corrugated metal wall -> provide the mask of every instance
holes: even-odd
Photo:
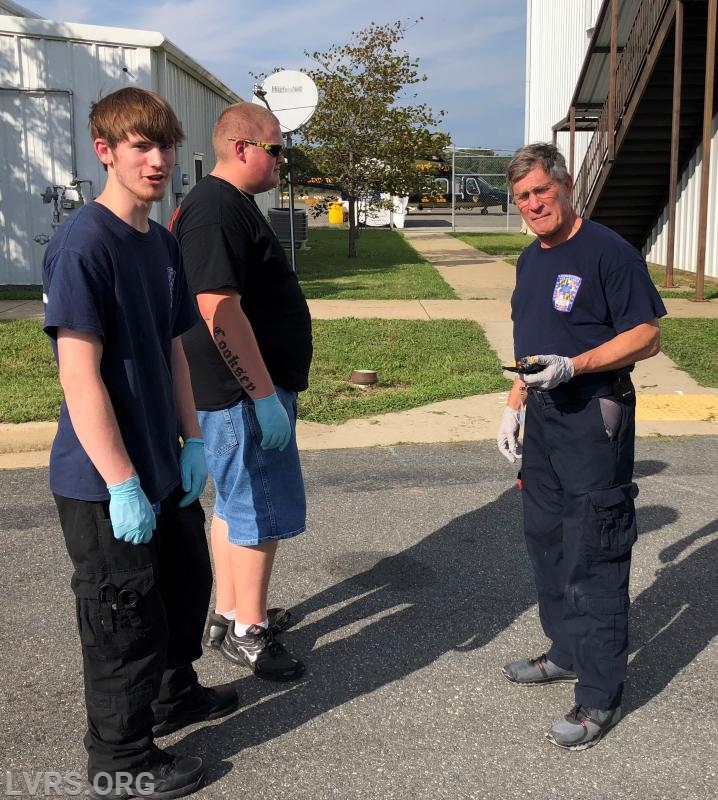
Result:
[[[702,144],[699,145],[679,181],[677,197],[674,268],[695,272],[697,268],[698,219],[700,203],[700,186],[702,170]],[[713,118],[713,133],[711,146],[707,236],[706,245],[705,275],[718,278],[718,226],[716,222],[718,207],[718,116]],[[668,212],[667,206],[653,229],[644,250],[647,261],[663,265],[667,262],[667,234]]]
[[[591,30],[602,4],[602,0],[527,0],[527,15],[526,141],[552,140],[551,126],[566,115],[590,38]],[[697,230],[702,150],[699,146],[679,182],[676,222],[676,249],[674,261],[676,269],[695,271],[697,263]],[[718,226],[715,222],[718,209],[718,114],[714,120],[710,172],[709,207],[706,249],[706,275],[718,277]],[[657,222],[644,248],[647,260],[659,264],[666,264],[667,228],[668,212],[666,208]],[[575,173],[582,162],[591,135],[578,133],[576,137]],[[568,133],[558,135],[558,144],[568,158]]]
[[[209,174],[215,163],[212,141],[212,131],[219,116],[228,105],[228,101],[210,87],[196,79],[164,52],[156,54],[157,61],[158,89],[168,100],[180,118],[187,138],[178,152],[178,162],[181,166],[183,173],[190,177],[187,191],[196,184],[195,173],[195,161],[201,161],[203,175]],[[276,191],[259,194],[255,198],[259,207],[266,213],[267,209],[276,204]],[[173,203],[173,198],[167,197],[166,202]]]
[[[211,139],[214,122],[230,101],[191,73],[184,66],[169,59],[165,51],[125,45],[8,33],[0,35],[0,150],[4,166],[0,173],[0,284],[32,285],[41,283],[41,264],[44,251],[43,239],[52,235],[52,204],[44,204],[41,196],[47,187],[69,185],[76,167],[76,178],[92,182],[81,186],[86,199],[97,196],[104,186],[105,172],[95,156],[87,125],[91,103],[126,84],[160,91],[176,109],[187,134],[187,140],[178,151],[178,164],[190,180],[185,193],[195,184],[196,160],[202,160],[202,174],[208,174],[214,163]],[[153,209],[153,217],[167,224],[178,199],[170,191],[164,201]],[[270,197],[261,197],[264,206],[270,205]]]
[[[603,0],[527,0],[526,108],[525,142],[552,141],[552,126],[566,116],[590,39],[590,34]],[[581,163],[591,135],[578,132],[576,136],[575,173]],[[558,145],[567,158],[569,153],[569,133],[560,133],[557,140]]]
[[[52,235],[52,204],[44,204],[41,195],[48,186],[67,186],[73,178],[73,166],[78,179],[93,182],[80,187],[87,198],[98,194],[104,181],[104,171],[94,154],[87,127],[90,105],[101,96],[130,83],[151,88],[150,51],[146,49],[5,33],[0,38],[0,113],[3,124],[0,128],[0,148],[6,168],[0,172],[0,284],[40,284],[44,245],[35,239]]]

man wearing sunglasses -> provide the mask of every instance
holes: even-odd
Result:
[[[294,680],[302,675],[305,666],[274,637],[289,624],[289,611],[267,608],[268,587],[279,539],[291,538],[305,530],[306,502],[295,434],[297,392],[307,389],[312,350],[311,323],[306,301],[281,245],[253,197],[278,185],[284,150],[279,122],[268,109],[246,102],[228,107],[216,123],[213,139],[217,165],[192,189],[176,214],[173,227],[181,246],[190,287],[195,296],[203,320],[183,337],[210,471],[217,491],[211,533],[216,579],[216,605],[205,630],[204,645],[217,648],[232,663],[250,668],[259,677],[271,680]]]

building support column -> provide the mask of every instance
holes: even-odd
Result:
[[[675,229],[677,194],[678,168],[678,161],[680,137],[681,96],[684,10],[683,0],[675,0],[674,45],[673,95],[672,108],[672,125],[669,188],[668,212],[667,252],[665,280],[664,285],[668,289],[674,287],[673,275],[675,251]]]
[[[618,16],[619,12],[618,5],[618,0],[611,0],[610,56],[608,104],[607,109],[607,131],[608,141],[607,153],[608,163],[613,162],[615,158],[616,104],[617,56]]]
[[[715,72],[716,28],[718,5],[718,0],[708,0],[708,14],[706,50],[705,85],[704,102],[702,156],[697,259],[696,272],[696,286],[695,301],[705,301],[704,284],[709,193],[711,142],[712,136],[713,102]]]

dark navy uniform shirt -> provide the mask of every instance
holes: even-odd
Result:
[[[644,260],[640,253],[612,230],[585,218],[576,234],[565,242],[550,248],[541,248],[538,238],[523,252],[518,261],[516,283],[511,302],[514,331],[514,352],[517,359],[527,355],[550,354],[573,357],[599,346],[623,332],[666,315],[666,309],[650,277]],[[591,373],[575,377],[569,384],[576,385],[596,381],[606,376],[601,373]]]
[[[197,318],[184,276],[178,244],[170,233],[152,220],[147,234],[137,231],[100,204],[91,203],[77,211],[58,230],[49,243],[43,262],[43,290],[45,297],[45,327],[57,356],[56,336],[58,327],[97,334],[104,343],[100,367],[127,452],[138,474],[143,491],[152,503],[161,501],[179,482],[179,424],[175,405],[171,366],[171,341],[194,325]],[[78,441],[64,401],[50,460],[50,487],[55,494],[78,500],[97,501],[109,498],[105,483]]]

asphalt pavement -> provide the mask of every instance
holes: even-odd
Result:
[[[716,436],[639,439],[636,470],[640,534],[634,553],[631,658],[624,700],[625,719],[596,747],[582,753],[563,752],[544,739],[545,729],[572,705],[572,686],[518,688],[501,677],[501,664],[544,650],[521,530],[520,498],[513,469],[490,442],[415,445],[314,451],[303,453],[309,508],[308,533],[281,545],[271,591],[271,603],[290,606],[298,623],[283,635],[287,645],[308,662],[308,673],[298,685],[260,681],[212,651],[197,663],[205,684],[235,680],[242,706],[237,714],[211,724],[189,728],[159,742],[177,752],[201,755],[209,764],[207,783],[196,798],[246,797],[261,800],[517,800],[540,798],[612,800],[707,800],[718,797],[715,750],[718,733],[718,604],[715,588],[718,553],[718,524],[715,519]],[[0,751],[17,792],[24,772],[83,772],[85,721],[80,659],[68,563],[44,469],[0,470],[0,527],[4,592],[0,597],[1,708]],[[211,509],[211,490],[203,503]]]

